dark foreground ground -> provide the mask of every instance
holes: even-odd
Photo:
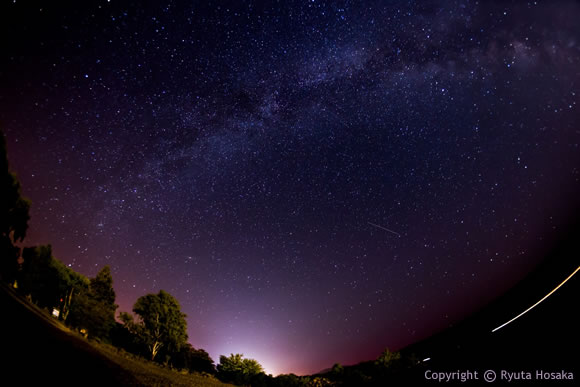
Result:
[[[10,289],[3,287],[0,291],[0,302],[2,306],[2,318],[1,327],[3,353],[1,366],[3,371],[0,375],[0,385],[40,385],[44,384],[67,385],[104,385],[116,386],[137,384],[136,380],[119,366],[101,356],[88,344],[73,335],[62,330],[44,314],[30,307],[10,293]]]
[[[228,386],[212,378],[208,378],[197,375],[185,375],[117,353],[114,348],[90,343],[73,333],[49,316],[29,305],[3,285],[0,289],[0,303],[2,310],[0,321],[0,333],[1,341],[0,386],[36,386],[45,385],[70,386]]]

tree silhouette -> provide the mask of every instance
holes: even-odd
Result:
[[[25,238],[28,227],[30,202],[21,196],[21,186],[16,176],[9,171],[9,165],[7,156],[5,139],[3,134],[0,130],[0,276],[6,281],[14,281],[18,266],[17,261],[19,254],[19,248],[14,245],[16,242],[21,241]]]
[[[107,264],[99,271],[95,278],[90,280],[90,289],[93,296],[96,301],[101,302],[106,305],[112,308],[113,310],[116,309],[115,300],[116,296],[113,287],[113,281],[110,268]]]
[[[114,310],[116,306],[97,301],[90,289],[91,281],[86,277],[76,272],[52,256],[52,250],[50,245],[25,248],[23,249],[21,270],[18,274],[19,292],[27,296],[39,306],[50,309],[55,308],[60,311],[60,319],[72,327],[79,329],[88,329],[90,336],[106,338],[110,324],[114,324]]]
[[[134,322],[132,316],[126,313],[121,313],[120,318],[124,323],[128,330],[137,335],[144,342],[153,361],[163,346],[168,353],[173,353],[178,352],[182,345],[186,343],[187,339],[185,314],[180,311],[180,307],[178,301],[167,292],[160,290],[159,294],[150,294],[140,297],[135,304],[132,311],[139,316],[141,321],[137,323]]]
[[[22,269],[18,277],[19,291],[28,296],[41,307],[48,308],[57,308],[60,312],[60,318],[72,327],[86,330],[89,336],[109,341],[109,334],[115,323],[115,293],[112,287],[113,280],[108,265],[101,269],[95,278],[89,279],[74,271],[52,256],[51,245],[28,248],[24,248],[22,256]]]
[[[115,325],[115,313],[117,306],[115,303],[115,293],[112,286],[113,282],[109,266],[104,266],[98,273],[95,278],[91,278],[88,282],[88,286],[84,286],[71,289],[72,295],[72,300],[71,304],[72,314],[69,324],[79,329],[85,329],[88,336],[101,339],[106,341],[110,341],[110,334]]]
[[[255,359],[244,359],[242,354],[232,354],[228,357],[224,356],[220,356],[220,362],[217,366],[218,376],[222,381],[228,382],[232,382],[236,384],[246,384],[250,383],[251,379],[257,375],[264,372],[262,367]]]
[[[115,323],[115,313],[117,306],[115,303],[115,293],[112,286],[113,282],[110,267],[106,264],[98,273],[95,278],[90,279],[88,295],[87,328],[91,336],[109,340],[109,334]]]
[[[331,371],[332,374],[338,376],[342,375],[344,372],[344,367],[339,363],[335,363],[332,368]]]
[[[300,377],[294,374],[282,374],[274,378],[272,385],[282,387],[306,387],[308,382],[306,377]]]
[[[43,308],[51,308],[57,306],[60,294],[60,286],[59,270],[56,268],[50,245],[33,247],[23,249],[22,258],[23,256],[22,272],[19,278],[19,290],[26,295],[39,306]]]
[[[396,352],[391,352],[387,347],[383,352],[377,359],[374,363],[376,366],[384,368],[389,368],[395,362],[401,359],[401,357],[400,353]]]
[[[171,362],[174,367],[182,369],[186,369],[191,372],[204,372],[212,374],[216,372],[213,360],[205,350],[201,349],[196,349],[189,343],[185,343],[180,349],[179,353],[175,354]]]

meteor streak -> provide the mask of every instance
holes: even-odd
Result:
[[[370,222],[366,222],[369,224],[373,226],[381,229],[396,235],[400,237],[402,236],[398,233],[394,231],[381,226]]]
[[[514,321],[535,307],[547,298],[557,290],[573,276],[580,270],[580,265],[576,270],[555,288],[545,296],[533,305],[521,313],[505,323],[499,326],[492,330],[492,333],[500,329]]]

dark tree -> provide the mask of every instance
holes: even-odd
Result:
[[[190,343],[185,343],[177,354],[174,355],[171,362],[174,367],[181,369],[185,369],[191,372],[205,372],[211,374],[215,374],[216,371],[214,362],[206,351],[202,349],[195,349]]]
[[[90,280],[88,296],[87,324],[87,329],[90,336],[100,338],[109,341],[110,337],[110,333],[115,324],[115,313],[117,306],[115,303],[115,293],[112,286],[113,281],[109,265],[103,267],[96,276]]]
[[[96,277],[90,280],[90,290],[93,297],[96,301],[100,302],[113,309],[113,313],[117,306],[115,303],[116,296],[115,292],[113,288],[113,281],[110,268],[107,264],[99,271]]]
[[[386,348],[373,364],[372,377],[373,381],[378,381],[381,383],[385,383],[389,381],[393,382],[398,380],[401,376],[401,354],[398,352],[392,352],[387,348]]]
[[[282,387],[307,387],[307,380],[298,376],[294,374],[284,374],[276,376],[272,385]]]
[[[344,367],[339,363],[335,363],[332,368],[331,371],[332,374],[337,376],[341,376],[344,372]]]
[[[95,278],[89,279],[67,268],[70,272],[64,291],[61,291],[61,313],[62,317],[70,326],[85,332],[87,336],[100,339],[108,342],[111,338],[110,337],[111,330],[115,327],[115,313],[117,306],[115,303],[115,293],[112,287],[113,282],[109,266],[105,266],[97,275]]]
[[[56,266],[60,273],[61,280],[60,301],[61,319],[69,324],[68,318],[72,309],[79,305],[80,301],[79,297],[87,293],[89,284],[89,279],[83,275],[76,272],[63,264],[54,258],[54,261],[58,263]]]
[[[57,306],[59,301],[61,285],[59,275],[59,271],[55,266],[50,245],[24,248],[22,254],[23,260],[22,267],[22,271],[19,277],[19,291],[27,296],[40,307],[45,308],[51,308]]]
[[[194,349],[190,353],[190,359],[189,357],[190,365],[190,371],[203,372],[213,374],[217,373],[216,372],[214,361],[206,351],[202,349]]]
[[[25,238],[28,225],[29,217],[30,202],[21,196],[21,186],[16,176],[9,171],[9,165],[7,156],[5,139],[3,134],[0,130],[0,277],[9,282],[13,281],[16,275],[18,266],[17,261],[19,254],[19,248],[15,246],[15,242],[21,241]]]
[[[116,347],[137,355],[142,355],[140,348],[140,343],[137,338],[135,334],[128,330],[126,324],[122,323],[116,322],[111,331],[111,344]],[[125,312],[121,312],[122,315]],[[120,317],[119,319],[123,321]]]
[[[255,359],[244,359],[242,354],[232,354],[228,357],[224,356],[220,356],[220,362],[217,366],[218,376],[222,381],[238,384],[247,384],[251,382],[253,378],[259,374],[263,373],[263,368]]]
[[[87,318],[87,309],[89,280],[81,274],[77,273],[52,256],[51,245],[23,248],[21,269],[18,274],[18,291],[27,296],[40,307],[47,308],[57,308],[60,312],[60,319],[75,327],[83,325]]]
[[[186,332],[187,324],[185,319],[186,315],[181,312],[179,304],[175,298],[165,291],[161,290],[158,294],[150,294],[140,297],[135,304],[132,311],[140,317],[140,321],[135,323],[132,317],[126,313],[121,313],[120,318],[124,323],[128,330],[138,336],[146,347],[150,356],[151,360],[155,360],[162,347],[167,355],[179,352],[181,346],[185,344],[187,340],[187,334]]]
[[[401,357],[400,353],[396,352],[391,352],[387,347],[383,352],[377,359],[374,363],[377,367],[385,368],[389,368],[390,367],[399,360],[401,359]]]

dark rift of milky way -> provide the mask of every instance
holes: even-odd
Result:
[[[558,233],[580,192],[579,110],[580,76],[580,4],[576,1],[290,1],[276,2],[100,1],[70,3],[11,1],[1,7],[0,116],[12,169],[20,176],[24,195],[33,200],[28,245],[51,243],[56,257],[72,268],[91,277],[106,263],[112,268],[120,310],[129,311],[138,296],[163,289],[176,296],[188,318],[190,343],[207,350],[213,358],[238,352],[260,361],[268,373],[312,373],[336,363],[349,364],[374,358],[386,347],[398,349],[452,325],[505,291],[539,263],[543,242]]]

